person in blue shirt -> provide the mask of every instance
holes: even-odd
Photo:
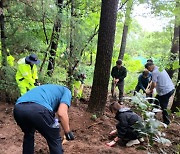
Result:
[[[23,148],[23,154],[34,154],[34,134],[36,130],[46,139],[49,147],[50,154],[63,154],[61,139],[59,132],[60,132],[60,127],[54,127],[55,120],[55,113],[56,113],[61,124],[64,130],[65,134],[67,140],[74,140],[74,136],[70,129],[69,122],[68,109],[71,104],[71,94],[70,90],[66,87],[58,85],[50,84],[45,84],[47,85],[42,85],[34,88],[29,91],[20,97],[17,101],[14,108],[14,117],[17,123],[20,127],[24,133]]]
[[[151,81],[152,80],[152,76],[151,75],[147,69],[146,69],[142,72],[143,73],[139,75],[138,80],[137,87],[136,85],[135,91],[138,92],[141,90],[144,92],[142,93],[146,93],[146,88],[147,90],[148,85]]]

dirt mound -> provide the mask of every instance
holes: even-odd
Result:
[[[74,141],[67,142],[63,144],[64,152],[66,154],[118,154],[122,153],[131,154],[135,153],[138,154],[142,154],[147,153],[147,143],[146,142],[136,146],[128,148],[122,145],[116,145],[111,148],[105,145],[107,142],[111,141],[108,136],[108,133],[114,129],[116,122],[113,116],[109,111],[107,107],[106,107],[104,115],[100,118],[93,120],[91,118],[92,114],[86,112],[87,104],[80,102],[77,107],[72,106],[69,111],[70,123],[71,128],[74,133],[75,137]],[[23,134],[20,129],[16,124],[12,115],[13,105],[6,104],[1,102],[0,105],[0,154],[18,154],[22,153],[22,146]],[[174,119],[169,127],[166,131],[167,138],[169,138],[172,142],[172,146],[168,147],[156,144],[153,148],[148,148],[148,151],[154,153],[162,153],[162,148],[164,152],[170,153],[174,153],[177,149],[180,139],[180,132],[179,134],[180,126],[180,119]],[[47,154],[49,153],[47,144],[45,139],[36,131],[35,142],[35,154]],[[61,135],[63,136],[63,131],[61,131]]]

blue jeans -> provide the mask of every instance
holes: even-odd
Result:
[[[29,102],[26,102],[22,103],[15,105],[14,110],[14,117],[17,123],[20,127],[24,133],[23,148],[23,154],[33,154],[34,152],[34,134],[36,129],[46,140],[48,144],[49,148],[50,154],[63,154],[63,151],[61,141],[60,132],[60,128],[53,128],[52,126],[54,122],[54,116],[55,116],[54,112],[51,111],[41,105],[35,103]]]

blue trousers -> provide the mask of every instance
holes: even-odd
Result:
[[[48,144],[49,148],[50,154],[63,154],[63,151],[61,141],[60,132],[60,128],[53,128],[52,126],[54,122],[54,118],[55,116],[54,112],[51,111],[39,104],[30,102],[26,102],[22,103],[15,105],[14,110],[14,117],[17,123],[20,127],[24,133],[23,146],[23,154],[33,154],[34,152],[34,134],[36,129],[46,140]]]

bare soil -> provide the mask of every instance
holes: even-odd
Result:
[[[106,143],[111,141],[108,135],[111,130],[115,129],[116,122],[113,115],[109,111],[107,106],[111,103],[108,101],[104,114],[102,117],[95,120],[91,119],[92,114],[85,111],[87,110],[88,102],[79,102],[77,106],[72,106],[69,111],[70,122],[70,126],[75,136],[75,140],[73,141],[67,142],[63,144],[64,153],[67,154],[128,154],[145,154],[149,152],[154,154],[159,153],[163,153],[174,154],[178,152],[178,143],[180,147],[180,118],[175,117],[171,115],[172,122],[168,128],[164,132],[166,133],[166,137],[172,141],[172,145],[168,147],[166,146],[155,143],[152,147],[148,146],[146,141],[138,145],[131,147],[126,147],[122,144],[118,144],[113,147],[106,146]],[[17,126],[13,117],[13,105],[8,104],[0,101],[0,154],[18,154],[22,153],[22,148],[23,134],[18,126]],[[47,144],[45,139],[36,131],[35,140],[35,154],[48,154],[49,152]],[[63,137],[63,130],[61,130],[61,134]]]

